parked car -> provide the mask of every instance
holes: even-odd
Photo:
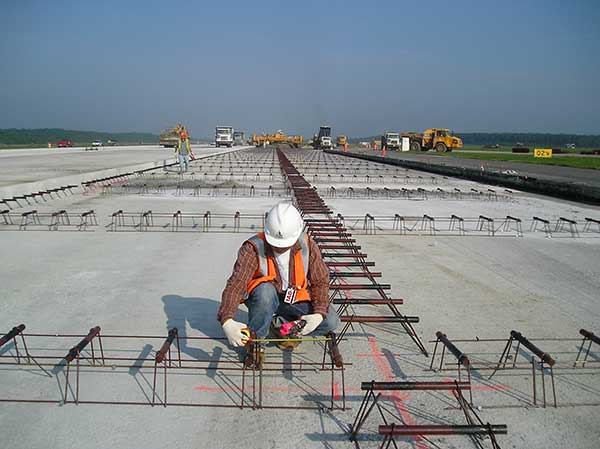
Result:
[[[103,146],[103,145],[102,141],[98,140],[96,140],[92,142],[92,146],[95,147],[99,147]]]
[[[74,145],[72,141],[68,140],[62,140],[57,142],[56,141],[56,146],[60,148],[61,147],[73,147]]]

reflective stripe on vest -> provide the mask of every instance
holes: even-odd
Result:
[[[266,247],[264,233],[260,233],[247,240],[254,245],[257,251],[258,259],[258,268],[248,286],[247,285],[246,298],[260,283],[273,281],[276,277],[275,263],[272,257],[266,256]],[[293,266],[294,276],[293,280],[297,291],[296,296],[296,301],[307,301],[311,299],[307,289],[308,280],[307,279],[309,264],[309,252],[308,237],[303,232],[298,241],[301,249],[294,255]],[[292,281],[288,282],[292,287]],[[299,265],[302,266],[301,270]]]

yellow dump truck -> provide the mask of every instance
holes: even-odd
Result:
[[[175,148],[178,144],[180,136],[179,134],[180,130],[179,126],[175,126],[175,127],[161,131],[159,138],[159,144],[165,148]]]
[[[259,135],[255,134],[252,135],[252,142],[255,146],[259,147],[267,144],[271,144],[275,145],[282,144],[289,145],[292,147],[297,148],[302,145],[303,139],[302,135],[288,136],[280,130],[273,134],[264,134]]]
[[[462,148],[462,139],[456,136],[454,136],[452,130],[440,128],[432,128],[426,130],[422,133],[418,133],[408,132],[401,135],[403,137],[408,137],[410,140],[410,149],[413,151],[426,151],[434,148],[438,152],[448,152],[453,150]]]
[[[336,140],[336,145],[339,147],[341,147],[347,144],[347,137],[343,135],[339,135]]]

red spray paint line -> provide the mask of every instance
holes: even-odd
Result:
[[[503,384],[499,384],[495,385],[472,385],[470,390],[489,391],[506,391],[511,390],[510,386]],[[361,358],[376,358],[386,359],[390,357],[400,357],[404,354],[393,354],[371,353],[359,353],[354,356]],[[454,382],[454,379],[445,379],[445,382]]]
[[[373,337],[369,337],[368,339],[371,350],[371,354],[380,373],[386,382],[391,382],[396,380],[389,363],[386,362],[387,358],[384,359],[385,355],[380,352],[378,346],[376,339]],[[399,415],[406,425],[416,425],[413,417],[407,409],[404,402],[410,398],[409,392],[394,391],[389,394]],[[417,436],[414,438],[418,449],[428,449],[429,447],[423,440],[422,436]]]
[[[338,401],[341,399],[340,390],[340,386],[338,382],[334,382],[333,387],[333,397],[334,401]]]

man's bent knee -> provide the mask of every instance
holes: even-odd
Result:
[[[340,319],[336,311],[331,306],[328,310],[327,314],[322,323],[317,327],[316,331],[320,334],[325,334],[329,332],[334,332],[339,327],[340,323]]]
[[[277,290],[275,286],[271,283],[267,282],[263,282],[254,288],[250,294],[249,299],[251,303],[255,305],[258,305],[269,306],[267,305],[276,306],[279,304],[279,298]]]

